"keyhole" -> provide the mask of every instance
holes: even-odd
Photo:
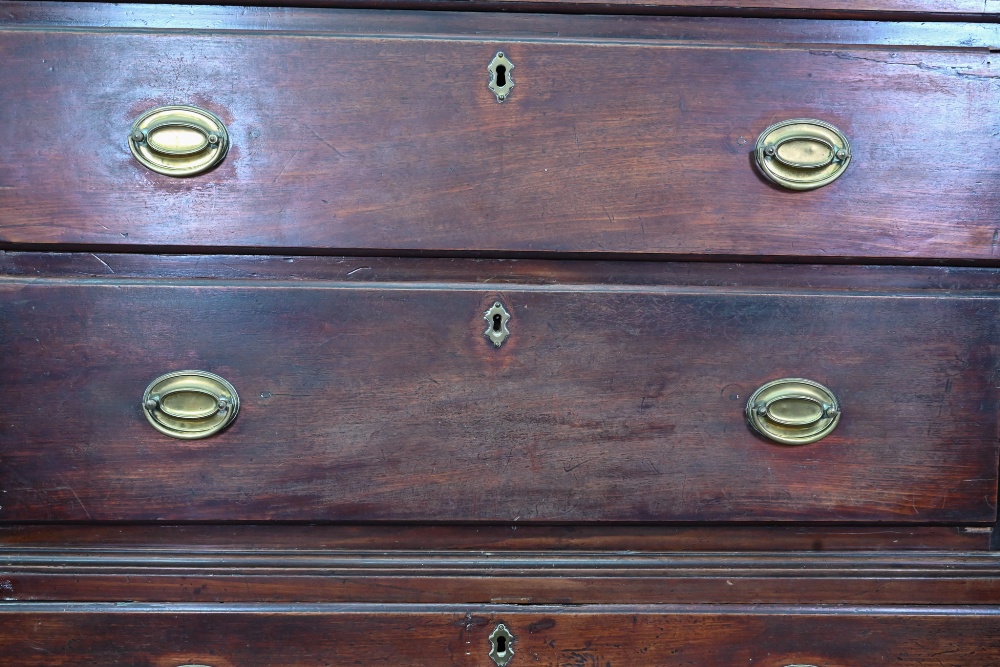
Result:
[[[502,87],[506,86],[506,67],[502,65],[498,65],[496,68],[496,81],[498,86]]]
[[[498,333],[501,332],[502,326],[502,314],[493,314],[493,323],[492,325],[493,331]]]
[[[498,667],[505,667],[512,660],[514,653],[513,647],[514,637],[503,624],[499,624],[489,637],[490,647],[490,651],[489,656]]]

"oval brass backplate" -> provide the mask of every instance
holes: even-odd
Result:
[[[839,178],[845,171],[851,160],[851,148],[846,136],[835,127],[822,121],[811,119],[793,119],[777,123],[767,128],[758,138],[755,148],[756,163],[765,177],[777,184],[793,190],[809,190],[821,187]]]
[[[222,430],[235,419],[239,409],[239,397],[234,387],[220,376],[203,371],[188,370],[165,374],[152,381],[144,393],[142,401],[143,412],[151,425],[162,433],[180,439],[198,439],[208,437]]]
[[[754,431],[772,440],[783,444],[800,445],[816,442],[832,432],[839,421],[841,413],[839,402],[830,390],[816,382],[800,378],[786,378],[770,382],[760,387],[747,399],[746,418]]]
[[[498,102],[501,103],[509,96],[510,92],[514,86],[514,81],[511,74],[514,64],[508,60],[503,52],[498,52],[489,64],[488,69],[490,75],[489,88],[495,95]]]
[[[205,172],[223,160],[229,148],[229,136],[225,126],[219,118],[210,112],[193,106],[164,106],[147,111],[134,122],[129,134],[128,141],[131,152],[146,167],[158,173],[174,177],[190,176]]]

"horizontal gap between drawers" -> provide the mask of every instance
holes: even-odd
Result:
[[[178,548],[94,549],[51,548],[0,548],[0,564],[5,568],[40,570],[58,568],[60,575],[111,568],[118,572],[154,569],[158,571],[214,568],[219,573],[246,573],[281,569],[335,576],[350,572],[370,571],[407,576],[510,576],[559,577],[576,575],[624,577],[657,575],[662,576],[783,577],[865,577],[885,575],[920,577],[1000,577],[1000,554],[985,552],[919,552],[863,551],[811,553],[756,552],[748,554],[724,553],[575,553],[571,555],[550,552],[408,551],[389,555],[386,551],[231,549],[188,551]]]
[[[529,283],[421,282],[417,281],[397,282],[370,282],[358,283],[341,281],[232,279],[202,279],[108,278],[0,277],[0,285],[29,285],[35,287],[51,286],[122,287],[148,287],[188,289],[193,287],[220,288],[322,290],[368,290],[385,292],[422,291],[446,291],[459,292],[508,291],[553,293],[709,295],[718,296],[779,296],[790,295],[820,298],[845,298],[842,290],[794,287],[765,289],[721,287],[636,285],[598,285],[587,283],[564,283],[556,285],[541,285]],[[891,290],[885,291],[851,290],[848,295],[854,299],[891,297],[895,298],[936,300],[946,293],[949,299],[970,300],[991,300],[1000,296],[999,289],[990,291],[957,291],[947,289]]]
[[[207,246],[180,246],[5,243],[0,240],[0,253],[77,253],[119,255],[209,256],[228,255],[246,257],[370,258],[375,259],[579,261],[598,262],[648,262],[705,264],[782,265],[855,266],[859,267],[900,266],[950,268],[1000,268],[1000,257],[993,259],[894,257],[867,256],[857,257],[777,255],[667,254],[605,252],[578,252],[467,250],[443,250],[347,248]]]
[[[306,603],[284,604],[258,603],[62,603],[0,602],[0,614],[19,613],[112,613],[116,614],[195,613],[228,614],[353,614],[370,613],[383,614],[424,612],[447,614],[463,614],[470,611],[489,613],[515,612],[554,613],[564,610],[580,613],[636,615],[647,614],[804,615],[831,615],[926,616],[1000,616],[1000,608],[951,606],[792,605],[782,604],[769,605],[723,604],[578,605],[455,604],[426,604]]]
[[[954,11],[851,9],[749,6],[745,3],[724,7],[649,2],[615,3],[562,1],[558,0],[507,0],[498,3],[481,0],[383,0],[377,3],[370,0],[305,0],[277,3],[266,0],[235,0],[228,2],[213,0],[192,0],[184,9],[186,14],[200,16],[217,16],[211,12],[231,6],[277,9],[271,22],[280,24],[285,17],[280,12],[285,12],[315,17],[327,12],[341,13],[391,9],[393,14],[482,13],[505,13],[550,14],[554,16],[593,15],[597,16],[682,18],[701,17],[716,19],[779,20],[889,21],[898,22],[956,22],[991,23],[997,20],[997,12],[978,12]],[[147,17],[152,12],[172,9],[157,7],[158,2],[147,0],[118,6],[132,13],[141,12]],[[71,15],[62,20],[83,22],[87,19],[73,17],[65,2],[45,3]],[[11,3],[18,10],[36,4],[28,2]],[[117,21],[129,26],[128,19],[118,15]]]
[[[0,23],[0,33],[62,33],[92,35],[165,35],[177,34],[186,36],[260,38],[280,37],[284,39],[393,42],[472,43],[476,44],[487,43],[565,45],[597,47],[636,47],[640,48],[738,51],[742,50],[795,51],[819,49],[849,51],[863,50],[896,53],[905,52],[990,53],[989,47],[983,46],[851,43],[847,44],[827,41],[804,42],[704,41],[687,41],[658,38],[596,37],[533,37],[516,34],[508,34],[465,36],[455,34],[425,35],[381,33],[375,34],[293,31],[284,32],[247,30],[205,29],[145,29],[137,28],[4,26]],[[964,74],[973,79],[977,75]],[[994,77],[980,76],[985,79]]]

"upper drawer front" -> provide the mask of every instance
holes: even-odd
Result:
[[[0,483],[4,520],[396,520],[543,521],[791,520],[949,522],[995,520],[997,474],[996,324],[1000,299],[955,296],[746,293],[687,288],[508,285],[497,291],[473,284],[218,283],[165,285],[141,280],[39,281],[7,279],[0,287],[0,403],[3,407]],[[161,435],[143,418],[143,390],[158,375],[186,369],[209,371],[232,383],[242,400],[235,422],[213,437],[191,441]],[[749,395],[766,382],[789,377],[813,379],[832,390],[843,412],[833,433],[812,444],[791,447],[752,434],[744,412]],[[486,338],[484,313],[498,301],[508,313],[508,337],[499,348]]]
[[[1000,252],[995,221],[1000,199],[999,91],[992,57],[986,49],[841,46],[786,47],[720,42],[700,46],[664,39],[526,37],[475,38],[468,34],[438,34],[432,39],[364,35],[243,33],[48,32],[19,28],[0,34],[0,58],[14,75],[0,80],[0,143],[0,241],[9,244],[69,244],[399,250],[996,259]],[[149,109],[171,104],[195,104],[221,117],[233,142],[225,160],[213,171],[185,179],[160,175],[139,164],[126,141],[133,122]],[[764,179],[752,156],[756,139],[770,124],[794,118],[812,118],[838,127],[850,141],[851,161],[841,178],[816,190],[797,193]],[[501,50],[513,66],[514,88],[502,104],[488,88],[488,65]],[[408,15],[406,25],[386,23],[385,32],[417,30],[431,21]],[[756,22],[750,42],[772,40]],[[893,26],[894,41],[907,30]],[[491,16],[476,15],[489,28]]]

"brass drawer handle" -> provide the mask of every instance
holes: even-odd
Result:
[[[220,376],[203,371],[188,370],[165,374],[153,380],[145,390],[142,401],[143,412],[150,424],[160,432],[179,439],[196,439],[208,437],[222,430],[235,419],[239,409],[239,397],[234,387]]]
[[[839,178],[845,171],[851,160],[851,148],[846,136],[833,125],[815,119],[793,119],[777,123],[765,129],[758,139],[755,148],[755,156],[757,164],[764,176],[775,183],[792,190],[809,190],[821,187]]]
[[[225,126],[219,118],[210,112],[193,106],[164,106],[147,111],[135,121],[130,131],[128,141],[131,152],[146,167],[158,173],[173,176],[191,176],[207,171],[223,160],[229,148],[229,136]]]
[[[746,409],[746,417],[754,431],[772,440],[783,444],[798,445],[813,443],[828,435],[836,426],[842,414],[838,400],[830,390],[816,382],[800,378],[785,378],[767,383],[756,390],[749,398]]]

